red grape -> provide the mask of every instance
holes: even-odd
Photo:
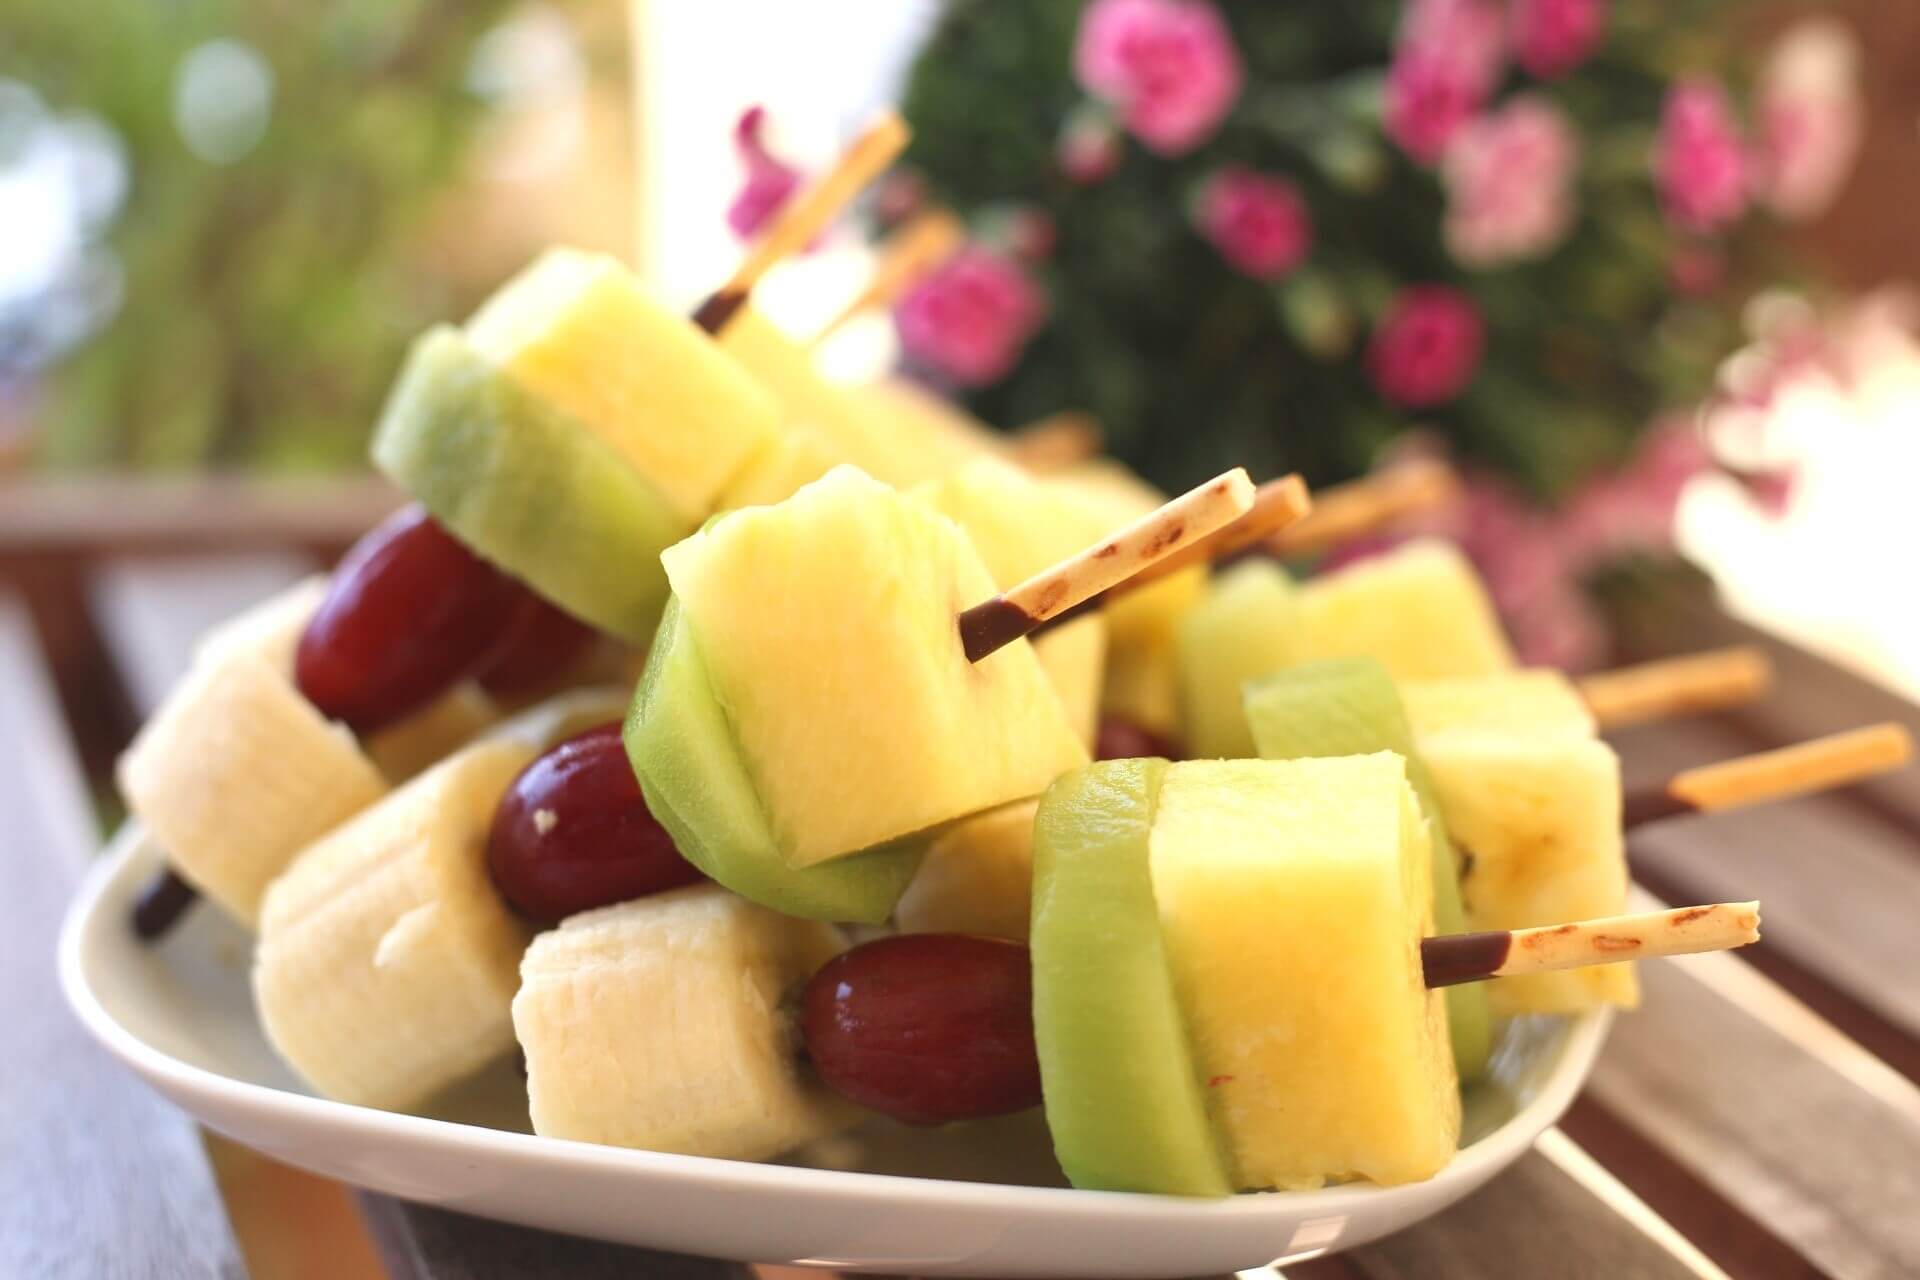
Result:
[[[806,1052],[821,1080],[834,1091],[866,1107],[912,1124],[931,1124],[1017,1112],[1041,1103],[1041,1085],[1032,1021],[1031,967],[1027,947],[1004,940],[955,934],[912,934],[878,939],[841,954],[818,971],[804,990],[800,1019]]]
[[[392,723],[427,704],[472,672],[495,646],[527,589],[470,552],[416,504],[396,513],[358,541],[335,568],[327,594],[302,637],[296,655],[296,685],[317,709],[364,735]]]
[[[594,629],[529,591],[504,635],[486,657],[476,677],[483,690],[493,696],[514,696],[543,688],[584,652],[596,635]]]
[[[492,879],[505,900],[521,915],[539,924],[551,924],[580,911],[624,901],[693,882],[701,873],[681,857],[668,834],[650,814],[626,754],[617,722],[579,733],[530,763],[514,781],[495,812],[486,854]]]
[[[1099,721],[1094,755],[1097,760],[1152,758],[1178,759],[1177,749],[1171,742],[1159,735],[1129,720],[1109,715]]]

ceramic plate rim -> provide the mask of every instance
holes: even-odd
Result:
[[[1521,1156],[1563,1114],[1585,1083],[1611,1024],[1611,1009],[1572,1017],[1561,1057],[1536,1096],[1483,1138],[1464,1149],[1433,1179],[1400,1187],[1348,1184],[1315,1190],[1242,1194],[1218,1201],[1156,1194],[1026,1186],[777,1165],[602,1146],[358,1106],[238,1079],[181,1060],[146,1042],[115,1019],[88,982],[86,947],[110,887],[139,859],[146,841],[138,823],[130,820],[114,835],[89,869],[63,920],[58,945],[58,977],[67,1002],[88,1032],[115,1057],[209,1127],[224,1127],[200,1108],[180,1100],[222,1099],[256,1113],[273,1112],[347,1132],[444,1148],[457,1144],[485,1154],[579,1165],[646,1178],[671,1176],[719,1190],[750,1188],[800,1197],[851,1196],[886,1200],[903,1209],[955,1206],[1095,1219],[1121,1211],[1137,1220],[1144,1213],[1173,1226],[1208,1220],[1350,1213],[1399,1194],[1459,1182],[1472,1189]]]

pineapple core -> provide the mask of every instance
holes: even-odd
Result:
[[[657,491],[687,523],[695,523],[713,511],[721,491],[754,455],[773,443],[779,415],[776,403],[743,368],[614,259],[577,250],[559,249],[546,253],[487,302],[466,327],[466,337],[481,354],[537,396],[557,406],[598,435]]]
[[[1419,945],[1432,926],[1429,840],[1399,755],[1384,754],[1326,759],[1175,763],[1166,774],[1149,840],[1153,883],[1169,959],[1212,1117],[1240,1189],[1305,1188],[1356,1177],[1391,1185],[1430,1177],[1448,1162],[1458,1145],[1460,1105],[1442,997],[1423,985]]]
[[[1462,897],[1473,929],[1514,929],[1617,914],[1626,909],[1628,878],[1621,828],[1621,775],[1618,757],[1596,734],[1593,720],[1570,681],[1555,671],[1526,671],[1469,679],[1407,683],[1401,687],[1419,751],[1429,767],[1443,818],[1463,860]],[[1580,1013],[1604,1005],[1634,1006],[1639,995],[1633,967],[1627,963],[1493,980],[1488,991],[1496,1015]]]
[[[851,467],[840,467],[779,505],[732,512],[663,554],[663,562],[782,857],[792,867],[812,866],[1038,793],[1059,775],[1086,762],[1087,756],[1030,645],[1021,640],[972,665],[963,656],[956,620],[960,611],[995,594],[995,583],[960,527]]]
[[[1380,661],[1397,681],[1491,674],[1512,668],[1515,659],[1483,585],[1463,554],[1446,542],[1424,540],[1310,581],[1301,591],[1302,622],[1298,660],[1367,656]]]

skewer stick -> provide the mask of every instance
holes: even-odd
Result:
[[[754,286],[775,263],[809,245],[863,188],[891,164],[905,148],[911,134],[900,116],[888,110],[864,130],[842,154],[832,168],[783,208],[765,234],[750,249],[729,280],[707,298],[694,313],[694,321],[711,334],[718,334],[747,299]]]
[[[866,309],[889,305],[952,255],[964,241],[965,231],[958,218],[944,209],[933,209],[917,215],[884,243],[874,270],[866,286],[816,333],[812,341],[816,346]]]
[[[1092,546],[958,615],[958,625],[967,660],[975,663],[1082,602],[1109,589],[1243,516],[1253,505],[1256,492],[1244,468],[1235,468],[1171,501]]]
[[[1624,824],[1628,829],[1681,814],[1738,808],[1849,785],[1900,767],[1912,757],[1913,745],[1909,732],[1899,724],[1887,723],[1819,738],[1781,748],[1685,770],[1658,785],[1630,792],[1625,799]]]
[[[1490,978],[1568,969],[1624,961],[1733,949],[1759,941],[1760,904],[1756,901],[1698,906],[1508,931],[1457,934],[1425,939],[1420,943],[1424,981],[1430,989]]]
[[[1764,651],[1752,646],[1734,647],[1639,664],[1580,678],[1578,689],[1602,729],[1609,729],[1650,721],[1725,709],[1753,701],[1763,696],[1773,681],[1773,665]]]
[[[1319,492],[1311,516],[1277,533],[1267,544],[1275,554],[1297,557],[1386,528],[1406,517],[1440,508],[1458,497],[1459,481],[1452,469],[1442,462],[1419,459]]]
[[[1065,624],[1112,601],[1190,567],[1219,560],[1269,538],[1276,531],[1308,515],[1313,503],[1303,479],[1296,474],[1266,482],[1255,491],[1252,508],[1234,522],[1139,571],[1129,578],[1053,616],[1035,630],[1043,631]]]
[[[137,939],[148,943],[156,941],[170,931],[180,919],[200,898],[199,891],[169,866],[155,873],[136,899],[130,914],[131,927]]]
[[[1013,431],[1006,440],[1006,451],[1011,460],[1036,472],[1055,471],[1099,455],[1104,447],[1104,430],[1097,418],[1083,411],[1067,410],[1048,415]]]

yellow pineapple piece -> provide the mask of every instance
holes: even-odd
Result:
[[[1024,942],[1028,937],[1033,875],[1033,837],[1037,800],[1025,800],[972,817],[952,826],[932,843],[920,870],[899,902],[894,916],[901,932],[955,932],[998,937]]]
[[[1033,649],[1061,701],[1073,731],[1090,751],[1097,737],[1108,645],[1108,628],[1104,618],[1095,612],[1070,621],[1031,639]]]
[[[804,423],[794,422],[784,427],[780,437],[754,457],[721,495],[718,504],[722,511],[748,506],[771,505],[781,501],[849,459],[818,432]]]
[[[663,564],[733,735],[779,854],[790,867],[806,868],[1041,792],[1056,776],[1086,762],[1087,756],[1029,643],[1017,641],[975,665],[966,662],[956,623],[958,612],[995,594],[996,585],[964,531],[953,522],[850,467],[840,467],[779,505],[733,511],[664,553]]]
[[[1309,581],[1301,590],[1300,662],[1339,657],[1373,657],[1398,681],[1492,674],[1514,667],[1514,656],[1482,583],[1464,555],[1450,543],[1422,539],[1386,554]]]
[[[982,458],[1006,458],[1005,440],[985,424],[939,396],[902,378],[886,378],[863,386],[860,391],[892,425],[895,432],[909,444],[924,473],[919,480],[937,479]]]
[[[743,368],[614,259],[567,248],[548,252],[492,298],[466,327],[466,337],[477,351],[531,392],[596,433],[667,501],[681,519],[693,524],[711,513],[722,490],[755,455],[774,441],[779,407]]]
[[[1282,761],[1209,761],[1174,764],[1166,774],[1149,838],[1151,871],[1165,945],[1210,1110],[1238,1188],[1305,1188],[1351,1177],[1391,1184],[1430,1178],[1450,1160],[1459,1141],[1460,1105],[1442,996],[1424,987],[1419,942],[1432,931],[1429,840],[1399,755]]]
[[[1471,679],[1406,683],[1402,690],[1420,754],[1429,766],[1443,819],[1462,861],[1462,897],[1473,929],[1527,928],[1625,912],[1628,878],[1621,827],[1621,777],[1618,757],[1595,733],[1592,717],[1568,680],[1554,672],[1522,672]],[[1488,989],[1495,1014],[1576,1013],[1607,1004],[1632,1007],[1639,996],[1632,964],[1621,964],[1493,980]]]

